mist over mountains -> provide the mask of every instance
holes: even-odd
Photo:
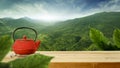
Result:
[[[41,49],[39,50],[85,50],[85,48],[89,47],[91,43],[91,41],[89,39],[89,32],[90,28],[95,28],[102,31],[108,38],[111,38],[113,33],[113,30],[117,28],[120,28],[120,12],[101,12],[103,13],[98,13],[88,16],[80,18],[73,19],[64,21],[60,21],[55,23],[51,25],[49,25],[51,24],[43,21],[35,20],[26,17],[17,19],[7,18],[1,18],[0,21],[0,35],[4,35],[7,34],[11,35],[11,34],[15,28],[20,27],[30,27],[36,29],[38,33],[38,39],[40,39],[42,40]],[[20,32],[21,34],[23,33],[21,32]],[[29,34],[31,33],[26,33]]]

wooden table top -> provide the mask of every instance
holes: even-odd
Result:
[[[55,57],[50,61],[54,63],[59,62],[120,62],[120,51],[38,51],[35,53],[45,54],[43,55],[51,56]],[[8,62],[17,58],[19,57],[13,57],[11,58],[10,56],[15,53],[13,52],[9,52],[3,60],[2,62]]]

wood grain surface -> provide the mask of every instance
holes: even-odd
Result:
[[[45,55],[52,56],[54,57],[51,61],[49,68],[114,68],[112,67],[116,68],[120,68],[120,51],[37,51],[36,53],[44,54]],[[14,52],[9,52],[3,60],[2,62],[8,62],[17,58],[19,58],[18,56],[16,57],[13,56],[12,58],[9,56],[14,55]]]

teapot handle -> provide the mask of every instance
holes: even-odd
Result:
[[[37,31],[35,29],[28,27],[20,27],[16,28],[13,32],[12,36],[14,41],[15,41],[15,32],[20,29],[29,29],[34,31],[35,33],[35,37],[34,41],[36,41],[37,35]]]

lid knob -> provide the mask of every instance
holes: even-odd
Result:
[[[23,38],[25,41],[27,39],[26,35],[24,35]]]

